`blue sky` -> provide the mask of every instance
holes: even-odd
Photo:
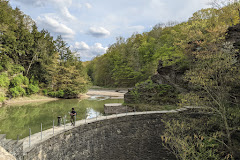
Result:
[[[94,57],[105,53],[109,45],[113,44],[116,40],[116,37],[121,36],[127,38],[136,32],[140,33],[150,31],[153,26],[159,23],[166,23],[170,21],[179,21],[177,22],[187,21],[193,13],[203,8],[209,8],[209,0],[10,0],[11,6],[20,8],[24,13],[30,16],[37,24],[40,29],[46,29],[55,37],[60,34],[71,47],[72,50],[77,51],[77,55],[80,55],[82,61],[90,60]]]

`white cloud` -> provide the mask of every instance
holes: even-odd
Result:
[[[85,42],[81,41],[82,42],[75,42],[74,48],[78,50],[89,50],[90,48]]]
[[[92,5],[88,3],[85,3],[85,6],[89,9],[93,8],[92,7]]]
[[[101,43],[95,43],[91,48],[92,52],[96,54],[94,55],[101,54],[102,54],[106,52],[107,48],[108,47],[103,47]]]
[[[37,7],[54,7],[54,9],[58,12],[57,15],[61,14],[61,17],[65,19],[66,20],[76,20],[76,18],[69,12],[69,8],[70,8],[72,4],[72,0],[21,0],[20,3],[29,5]],[[19,1],[15,0],[13,0],[17,2]]]
[[[38,17],[37,19],[37,23],[44,28],[57,35],[62,35],[63,38],[68,39],[73,39],[75,35],[75,32],[70,28],[64,24],[59,22],[57,19],[48,15],[44,15],[43,17]]]
[[[110,35],[110,32],[104,28],[102,27],[90,27],[88,33],[89,34],[95,37],[105,37]]]
[[[62,7],[60,10],[62,15],[66,18],[72,20],[76,20],[76,18],[72,15],[70,13],[67,7]]]
[[[101,43],[95,43],[94,45],[90,46],[85,43],[86,42],[80,41],[82,42],[75,42],[74,46],[70,46],[72,47],[70,48],[76,52],[76,56],[80,57],[82,61],[87,61],[92,59],[98,55],[102,55],[102,54],[106,53],[107,49],[108,49],[107,47],[103,47]]]

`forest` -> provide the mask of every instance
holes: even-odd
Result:
[[[239,159],[240,157],[240,96],[240,57],[239,53],[240,43],[239,39],[240,25],[239,26],[240,5],[239,1],[229,1],[225,3],[218,3],[214,1],[213,7],[195,12],[189,20],[181,23],[173,22],[166,24],[157,24],[151,31],[140,34],[134,33],[130,38],[126,39],[119,37],[116,42],[109,47],[106,54],[96,57],[91,62],[86,62],[87,72],[94,85],[109,87],[135,87],[129,91],[133,99],[132,103],[136,103],[139,105],[149,105],[149,102],[143,101],[144,97],[151,97],[154,101],[154,105],[162,105],[171,103],[179,107],[190,106],[202,108],[196,113],[192,114],[196,116],[187,115],[172,119],[168,116],[164,122],[166,130],[162,137],[165,147],[169,149],[178,159],[186,160],[225,159]],[[185,88],[184,91],[177,90],[177,88],[168,84],[159,84],[152,82],[152,76],[157,73],[159,61],[162,63],[163,67],[169,67],[176,73],[182,73]]]
[[[89,85],[89,79],[80,59],[75,56],[74,52],[72,52],[66,42],[59,35],[55,40],[47,30],[38,31],[36,24],[32,19],[17,8],[13,9],[6,0],[1,0],[0,3],[0,77],[0,101],[21,96],[28,96],[32,94],[41,93],[52,97],[67,98],[75,98],[79,95],[77,94],[86,92]]]
[[[170,22],[166,24],[156,24],[151,31],[140,34],[135,32],[130,38],[125,39],[122,37],[118,37],[115,43],[109,47],[106,54],[99,56],[88,62],[85,62],[87,67],[87,71],[94,85],[110,87],[132,87],[137,83],[147,80],[151,76],[155,74],[159,60],[163,61],[165,66],[174,66],[178,70],[186,70],[190,68],[194,62],[192,57],[195,55],[199,55],[205,50],[212,45],[211,49],[218,44],[215,44],[224,39],[225,35],[229,26],[235,25],[239,23],[238,4],[233,4],[227,5],[218,9],[216,8],[203,9],[195,12],[187,22],[180,23],[174,22]],[[194,45],[197,50],[193,52],[190,50]]]

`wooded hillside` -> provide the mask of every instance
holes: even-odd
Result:
[[[55,97],[68,98],[72,98],[77,97],[79,93],[86,92],[88,82],[88,76],[83,68],[82,63],[74,54],[60,36],[56,39],[53,38],[47,30],[38,31],[36,24],[32,19],[17,8],[13,10],[7,0],[1,0],[0,3],[0,74],[0,101],[3,101],[7,98],[30,95],[36,93],[43,92],[43,94]]]

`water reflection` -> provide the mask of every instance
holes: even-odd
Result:
[[[111,97],[107,96],[104,96],[100,95],[102,96],[96,95],[94,95],[90,97],[89,100],[95,100],[99,101],[109,99]]]
[[[71,111],[71,108],[75,108],[77,114],[76,118],[78,120],[87,118],[88,119],[104,114],[104,104],[109,103],[121,103],[124,101],[121,99],[109,99],[109,97],[95,95],[87,99],[82,100],[74,99],[59,100],[55,101],[47,102],[38,102],[26,104],[13,105],[9,106],[4,106],[0,108],[0,134],[7,134],[7,138],[16,139],[18,134],[22,138],[28,136],[29,129],[30,127],[33,133],[39,132],[41,123],[43,124],[43,129],[45,130],[52,127],[53,120],[57,123],[57,116],[66,117],[67,124],[70,120],[69,112]]]
[[[101,116],[103,114],[99,112],[94,110],[95,109],[89,108],[87,108],[86,120],[87,119],[89,119],[94,118],[98,116]]]

